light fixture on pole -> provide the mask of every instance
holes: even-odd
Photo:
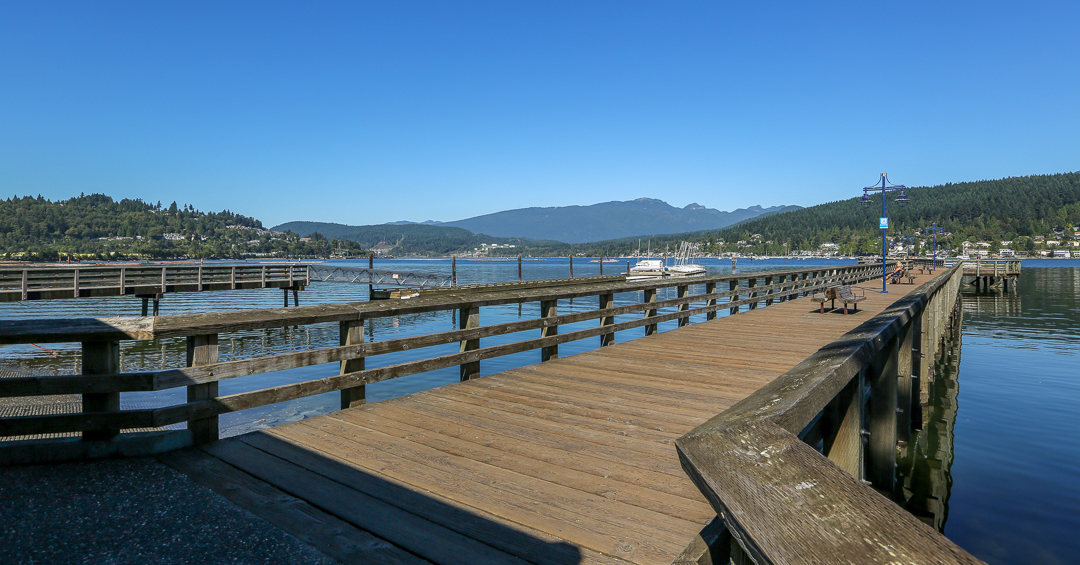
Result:
[[[931,272],[934,272],[936,265],[936,236],[938,232],[943,232],[943,228],[937,226],[935,221],[931,227],[926,228],[925,231],[933,234],[933,254],[931,268]]]
[[[907,205],[910,201],[906,194],[906,186],[902,185],[895,185],[890,183],[886,173],[881,173],[880,180],[880,185],[874,185],[863,188],[864,192],[863,196],[860,201],[864,208],[869,208],[873,201],[868,194],[872,192],[882,192],[882,212],[879,222],[879,226],[882,231],[882,266],[883,270],[882,287],[882,293],[887,293],[886,283],[888,274],[887,261],[887,243],[886,238],[888,227],[888,218],[886,214],[885,197],[886,192],[899,190],[900,194],[895,201],[901,206]]]

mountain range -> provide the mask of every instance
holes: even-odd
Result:
[[[585,206],[533,207],[502,211],[450,222],[425,221],[421,224],[463,228],[473,233],[506,238],[515,237],[539,240],[552,240],[567,243],[582,243],[647,235],[676,233],[723,228],[757,216],[799,209],[799,206],[748,207],[727,212],[692,203],[680,209],[658,199],[640,198],[632,201],[614,201]],[[397,221],[387,225],[407,225],[419,222]],[[294,229],[291,223],[274,228]]]

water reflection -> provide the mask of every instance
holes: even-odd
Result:
[[[939,365],[939,378],[932,384],[924,431],[913,436],[908,448],[916,457],[903,458],[901,469],[906,504],[913,512],[979,558],[993,564],[1072,564],[1080,550],[1080,512],[1080,393],[1080,261],[1025,261],[1016,295],[993,291],[962,293],[963,327],[962,362]]]

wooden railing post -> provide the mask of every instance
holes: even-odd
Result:
[[[757,278],[748,278],[748,288],[753,289],[756,285]],[[753,301],[748,305],[750,310],[753,310],[757,308],[757,301]],[[747,297],[752,299],[758,296],[758,292],[749,292]]]
[[[894,336],[884,348],[876,356],[871,365],[869,378],[870,388],[870,399],[868,409],[868,426],[870,435],[867,452],[867,478],[874,487],[892,496],[895,482],[897,431],[897,375],[899,344],[899,336]]]
[[[657,293],[656,289],[646,289],[644,292],[644,303],[653,303],[657,302]],[[658,329],[657,324],[649,324],[645,326],[645,335],[648,336],[656,334]],[[657,309],[653,308],[645,311],[645,318],[656,316],[658,311]]]
[[[914,344],[913,320],[900,329],[899,342],[897,386],[897,407],[896,412],[897,424],[897,441],[907,442],[910,437],[912,426],[913,384],[914,364]]]
[[[774,294],[774,290],[770,288],[770,289],[766,291],[766,306],[771,306],[774,302],[773,298],[768,296]],[[765,286],[771,286],[773,282],[773,276],[766,276],[764,282]]]
[[[861,480],[864,476],[864,438],[863,433],[864,413],[863,392],[865,388],[864,371],[860,371],[837,395],[827,406],[823,413],[823,452],[825,456],[854,477]]]
[[[735,292],[739,287],[739,281],[737,279],[729,281],[729,291]],[[736,315],[739,311],[739,306],[736,306],[729,308],[729,315]],[[739,294],[732,294],[729,298],[729,303],[736,302],[739,300]]]
[[[687,298],[689,294],[689,285],[681,285],[677,287],[677,294],[678,298]],[[690,321],[688,316],[686,317],[680,317],[678,320],[678,327],[689,325]],[[690,303],[683,303],[678,306],[678,311],[683,312],[690,310]]]
[[[716,282],[709,282],[705,284],[705,294],[712,294],[716,292]],[[714,320],[716,317],[716,310],[706,313],[706,320]],[[716,298],[711,298],[706,301],[706,306],[716,306],[717,302]]]
[[[599,295],[599,309],[605,309],[614,308],[614,293],[606,293]],[[615,342],[615,333],[601,334],[601,347],[613,345]],[[615,324],[615,316],[603,316],[600,320],[600,326],[610,326]]]
[[[24,301],[28,299],[28,270],[23,268],[21,275],[21,294]]]
[[[218,362],[218,355],[219,351],[217,334],[208,334],[187,337],[187,366],[199,366]],[[219,439],[219,432],[218,415],[197,419],[188,421],[188,428],[191,432],[193,444],[198,445],[208,443]],[[187,402],[193,402],[216,398],[218,394],[218,381],[187,386]]]
[[[928,389],[925,382],[926,368],[924,355],[925,339],[925,332],[923,326],[924,312],[921,312],[913,318],[911,325],[912,347],[911,354],[912,358],[911,393],[911,408],[910,425],[912,430],[923,430],[923,399],[924,391]]]
[[[120,268],[119,283],[119,294],[122,296],[126,295],[126,268],[122,267]]]
[[[787,276],[785,275],[779,275],[777,283],[780,285],[778,302],[782,303],[788,300],[786,291],[790,288],[783,284],[786,282]]]
[[[546,300],[540,302],[541,314],[542,317],[554,320],[558,315],[557,306],[558,300]],[[558,345],[546,346],[541,348],[541,361],[544,362],[559,358]],[[549,337],[558,335],[558,326],[554,321],[550,321],[550,325],[546,325],[541,328],[541,337]]]
[[[261,287],[266,289],[267,285],[267,268],[265,265],[261,267]]]
[[[460,308],[458,313],[459,329],[470,329],[479,327],[479,307],[472,306]],[[464,381],[479,377],[480,375],[480,361],[462,363],[460,366],[460,380]],[[460,341],[460,352],[472,351],[480,348],[480,339],[472,339]]]
[[[161,267],[161,279],[160,283],[161,289],[161,294],[165,294],[167,291],[167,267]]]
[[[230,269],[230,285],[232,290],[236,290],[236,266],[232,266]]]
[[[201,264],[198,268],[197,273],[198,280],[197,283],[197,290],[201,292],[203,289],[203,267]]]
[[[119,372],[119,341],[91,341],[81,343],[82,371],[83,375],[104,374],[115,374]],[[82,395],[82,412],[118,412],[120,408],[120,392],[111,392],[109,393],[90,393]],[[109,440],[119,434],[119,430],[113,429],[105,430],[89,430],[82,432],[82,440],[87,441],[100,441]]]
[[[358,345],[364,343],[364,319],[340,321],[339,325],[339,344],[343,346],[348,345]],[[366,385],[361,385],[341,389],[341,410],[362,405],[366,402]],[[344,374],[365,370],[365,357],[344,360],[340,362],[339,374]]]

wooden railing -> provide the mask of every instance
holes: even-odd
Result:
[[[949,268],[957,264],[962,264],[966,275],[987,276],[1009,276],[1021,274],[1021,259],[969,259],[949,258],[947,259],[914,259],[912,263],[927,270],[932,265],[936,268]]]
[[[166,264],[162,265],[82,266],[0,267],[0,302],[68,298],[128,295],[158,295],[173,292],[187,292],[260,288],[289,288],[306,286],[309,282],[307,266],[298,264],[234,265]]]
[[[596,281],[575,285],[468,292],[456,295],[421,296],[407,301],[383,301],[140,318],[62,319],[0,321],[0,344],[75,342],[82,343],[82,375],[0,378],[0,397],[83,394],[83,413],[0,418],[0,437],[81,432],[82,438],[13,441],[0,448],[0,462],[56,460],[119,454],[151,453],[216,440],[219,414],[340,390],[342,408],[365,402],[364,385],[457,365],[462,380],[478,377],[482,360],[540,348],[542,361],[557,358],[559,344],[600,336],[602,347],[614,343],[615,332],[642,327],[646,336],[656,332],[658,323],[676,320],[683,326],[696,314],[712,320],[721,309],[735,315],[743,307],[750,309],[794,299],[835,284],[855,283],[880,277],[880,267],[866,265],[643,281]],[[339,323],[340,346],[222,362],[218,360],[218,335],[226,332],[321,323]],[[186,337],[188,366],[158,371],[119,372],[119,340],[143,340]],[[364,343],[363,324],[368,319],[456,309],[459,329],[425,335]],[[340,363],[338,375],[226,396],[217,394],[220,380],[332,362]],[[155,391],[187,386],[187,403],[153,409],[119,410],[120,392]],[[367,357],[457,342],[460,352],[376,368],[364,368]],[[480,307],[538,301],[538,318],[480,326]],[[558,300],[599,297],[598,309],[559,315]],[[540,329],[540,337],[499,345],[481,347],[482,338]],[[615,293],[642,292],[643,303],[614,306]],[[123,429],[155,428],[187,421],[188,429],[120,434]],[[593,320],[600,322],[596,327],[560,333],[559,326]],[[658,289],[676,287],[677,298],[657,300]],[[642,317],[617,322],[615,317],[643,313]],[[691,289],[704,289],[702,294],[691,294]],[[666,307],[676,311],[660,313]]]
[[[963,273],[961,265],[954,265],[849,333],[819,351],[760,390],[680,438],[676,443],[683,467],[713,507],[725,527],[716,537],[714,552],[730,552],[711,556],[714,563],[748,563],[748,557],[758,565],[789,563],[976,563],[980,561],[889,500],[896,491],[896,462],[898,441],[906,440],[914,426],[921,425],[919,388],[924,386],[957,305],[957,296]]]

